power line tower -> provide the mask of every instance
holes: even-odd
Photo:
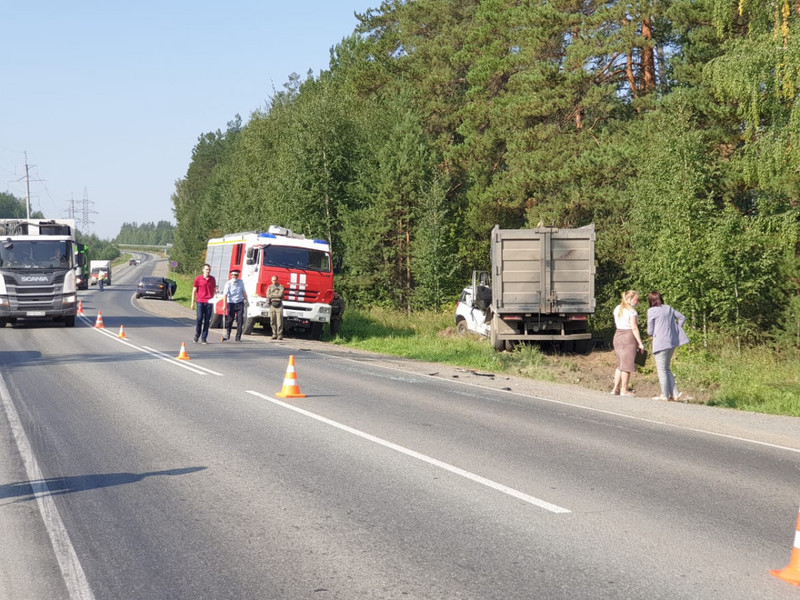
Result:
[[[87,188],[84,188],[84,194],[82,204],[81,219],[80,221],[81,225],[80,230],[87,234],[90,232],[90,226],[94,224],[94,222],[90,221],[89,214],[97,214],[97,211],[92,210],[89,205],[94,203],[88,200],[88,192]]]

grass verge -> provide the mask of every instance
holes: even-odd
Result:
[[[410,315],[378,308],[364,310],[348,308],[346,312],[341,333],[330,341],[339,345],[392,355],[543,380],[571,383],[606,391],[607,378],[586,376],[592,361],[591,357],[544,352],[534,345],[522,347],[512,353],[494,351],[486,340],[471,336],[461,337],[455,333],[452,314],[429,312]],[[682,347],[673,362],[673,370],[682,390],[697,390],[701,401],[710,405],[764,413],[800,417],[800,354],[779,356],[764,348],[752,348],[738,352],[721,344],[721,349],[716,352],[690,347]],[[640,376],[656,381],[655,369],[650,358]]]

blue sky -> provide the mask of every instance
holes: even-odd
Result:
[[[304,77],[309,68],[316,74],[328,68],[331,47],[352,33],[358,22],[354,16],[380,4],[379,0],[308,0],[301,2],[230,0],[223,2],[172,0],[126,2],[77,0],[0,2],[0,190],[25,197],[25,153],[30,167],[32,208],[51,218],[68,218],[71,198],[80,220],[84,196],[88,197],[92,224],[85,230],[102,238],[114,238],[124,222],[174,221],[170,199],[176,180],[185,176],[196,139],[205,132],[223,130],[238,112],[246,123],[253,111],[265,107],[274,90],[280,90],[293,71]]]

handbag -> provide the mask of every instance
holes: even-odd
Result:
[[[640,352],[637,350],[634,361],[637,366],[643,367],[646,362],[648,354],[647,350],[643,350]]]

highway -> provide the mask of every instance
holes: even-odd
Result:
[[[80,293],[86,315],[71,330],[51,323],[0,329],[0,598],[15,599],[385,599],[798,599],[800,590],[768,574],[789,563],[800,496],[800,423],[796,419],[743,414],[716,408],[627,400],[565,386],[521,384],[462,375],[454,369],[381,357],[307,340],[271,341],[261,334],[222,344],[213,332],[208,347],[192,343],[194,321],[178,309],[171,318],[161,300],[133,300],[135,283],[157,266],[151,258],[138,266],[115,268],[112,287]],[[290,356],[295,356],[298,384],[305,398],[279,398]],[[175,360],[184,341],[191,360]],[[101,310],[105,330],[93,327]],[[122,324],[128,339],[116,337]]]

